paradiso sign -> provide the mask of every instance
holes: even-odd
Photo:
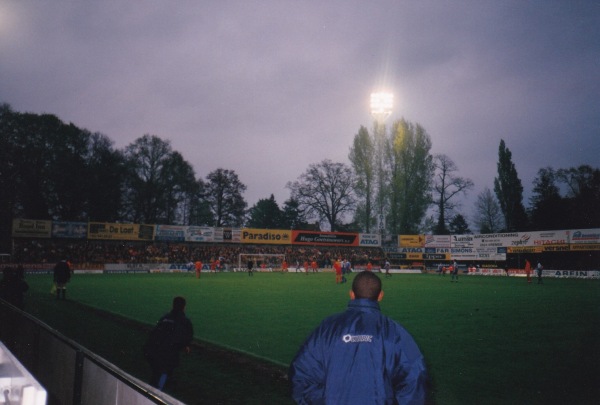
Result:
[[[244,228],[241,232],[241,243],[264,244],[291,244],[291,236],[292,232],[287,230],[276,230],[262,229]]]

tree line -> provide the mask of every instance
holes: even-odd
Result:
[[[414,234],[430,232],[436,234],[462,234],[471,233],[466,219],[460,211],[458,196],[466,193],[474,187],[472,180],[458,175],[458,167],[449,156],[442,154],[431,155],[431,140],[425,129],[403,119],[395,122],[388,128],[381,124],[376,123],[371,131],[364,127],[360,128],[354,139],[349,156],[355,178],[354,192],[357,198],[354,213],[354,224],[359,229],[368,231],[376,227],[388,234]],[[494,180],[493,191],[487,186],[477,197],[471,221],[480,233],[494,233],[507,231],[552,230],[600,227],[600,170],[587,165],[563,169],[541,168],[533,182],[532,195],[526,208],[523,200],[523,187],[512,158],[512,152],[501,139],[498,150],[497,175]]]
[[[318,229],[322,226],[334,231],[380,232],[384,234],[449,233],[470,233],[468,222],[461,213],[457,197],[473,188],[472,180],[458,175],[458,167],[448,155],[431,155],[431,139],[423,127],[402,119],[387,127],[375,122],[372,131],[362,126],[354,137],[349,153],[350,165],[327,160],[312,164],[296,180],[288,182],[289,199],[280,207],[273,196],[261,199],[249,209],[243,195],[247,188],[233,170],[218,168],[203,177],[197,177],[193,167],[166,141],[155,135],[145,134],[122,149],[117,149],[106,135],[64,123],[54,115],[15,112],[8,104],[1,104],[0,112],[0,250],[9,250],[12,219],[16,217],[60,220],[249,227],[279,229]],[[600,170],[587,166],[555,170],[549,166],[540,170],[534,182],[533,195],[527,210],[523,203],[523,189],[509,151],[502,139],[499,146],[498,171],[492,191],[488,187],[478,196],[473,221],[482,233],[507,230],[588,228],[600,226]]]

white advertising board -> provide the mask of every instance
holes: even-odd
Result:
[[[381,245],[381,238],[379,234],[374,234],[360,233],[359,236],[359,246],[364,247],[380,247]]]
[[[424,248],[451,248],[451,235],[434,235],[428,234],[430,235],[425,235],[425,241]]]
[[[570,244],[600,244],[600,229],[578,229],[565,232],[570,233]]]

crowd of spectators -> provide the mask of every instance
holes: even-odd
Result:
[[[306,261],[316,260],[320,268],[331,268],[336,259],[345,259],[359,265],[365,265],[370,261],[376,265],[385,258],[381,248],[362,247],[269,245],[188,243],[183,243],[111,241],[43,239],[15,239],[13,246],[13,261],[23,263],[54,263],[62,259],[67,259],[76,264],[133,263],[187,263],[199,260],[205,263],[211,263],[218,259],[222,265],[228,266],[237,265],[239,254],[284,254],[289,267],[301,266]]]

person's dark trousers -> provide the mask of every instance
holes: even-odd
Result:
[[[159,389],[161,391],[163,391],[166,384],[169,379],[169,374],[166,372],[158,371],[154,370],[153,369],[151,378],[149,383],[152,386]]]

